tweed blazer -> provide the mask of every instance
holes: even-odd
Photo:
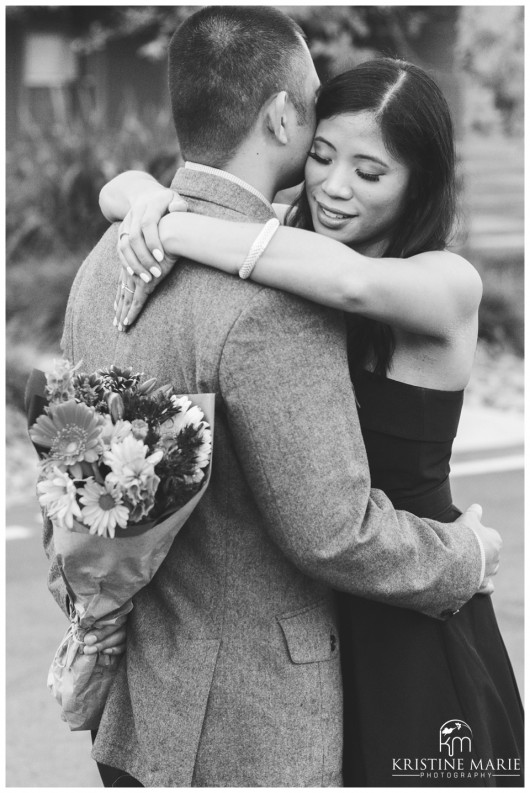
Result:
[[[115,362],[174,384],[178,392],[216,392],[216,424],[212,478],[206,495],[177,537],[152,583],[137,595],[128,623],[128,646],[107,703],[93,751],[96,760],[127,771],[147,786],[330,786],[341,785],[342,693],[334,588],[441,617],[448,610],[456,610],[477,591],[482,563],[476,537],[468,527],[440,524],[395,511],[384,493],[370,488],[367,462],[348,370],[343,317],[339,312],[182,260],[154,294],[136,324],[125,334],[112,327],[114,295],[119,271],[114,224],[90,254],[75,279],[67,309],[63,341],[66,354],[89,370]],[[173,183],[194,211],[218,217],[265,222],[273,210],[254,194],[221,176],[182,169]],[[64,608],[64,592],[53,561],[53,545],[48,528],[44,539],[52,562],[49,586]]]

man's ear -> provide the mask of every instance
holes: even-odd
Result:
[[[265,109],[265,122],[268,132],[273,135],[277,142],[283,145],[288,144],[288,136],[286,131],[288,99],[286,91],[281,91],[270,99]]]

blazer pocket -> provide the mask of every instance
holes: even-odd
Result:
[[[338,630],[334,618],[327,601],[323,601],[298,611],[276,617],[284,636],[291,661],[295,664],[307,664],[337,659],[339,652]]]

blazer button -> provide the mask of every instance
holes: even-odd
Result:
[[[331,631],[330,636],[330,644],[331,652],[334,652],[336,648],[337,643],[337,639],[333,631]]]

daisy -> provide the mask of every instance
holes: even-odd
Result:
[[[130,510],[123,504],[121,495],[116,487],[111,483],[107,481],[102,485],[91,479],[87,481],[85,487],[81,492],[82,514],[83,521],[89,528],[91,534],[96,534],[100,536],[114,538],[116,525],[126,528]]]
[[[101,437],[104,420],[102,416],[95,413],[94,409],[71,400],[60,404],[54,405],[47,415],[41,415],[30,429],[29,433],[34,443],[50,450],[50,457],[68,466],[81,461],[96,462],[102,449]]]
[[[81,510],[76,499],[77,491],[73,481],[66,472],[55,466],[49,478],[37,484],[38,498],[41,505],[46,511],[49,518],[60,527],[72,529],[74,518],[81,519]]]

